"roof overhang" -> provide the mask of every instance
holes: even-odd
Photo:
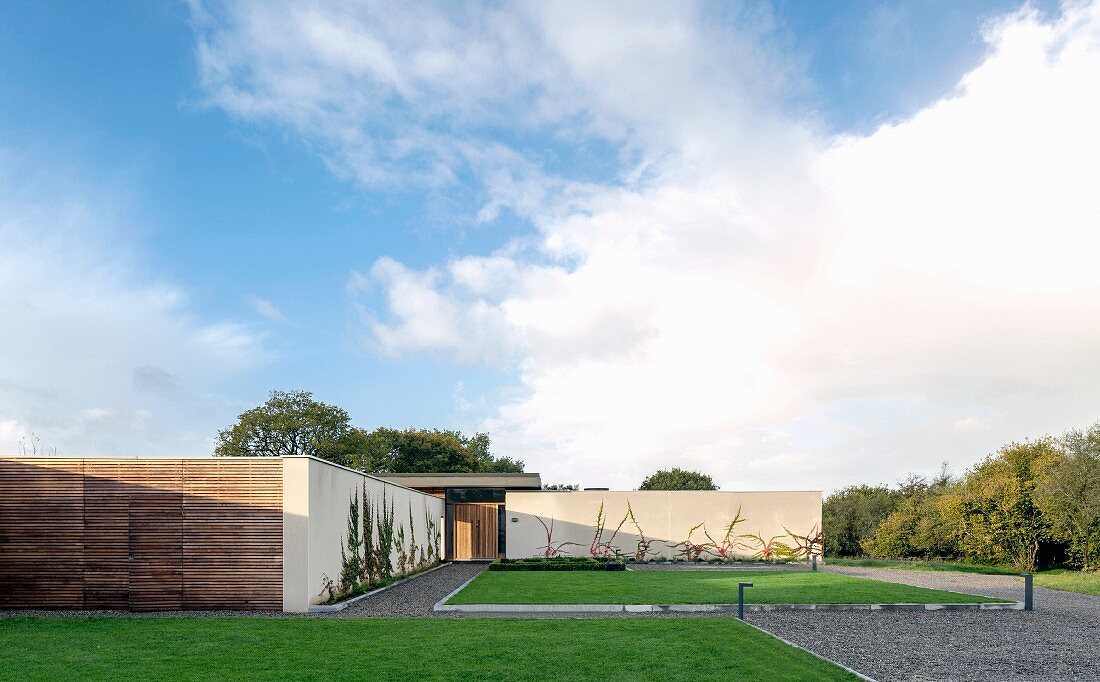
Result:
[[[503,488],[511,490],[540,490],[542,486],[540,474],[536,473],[376,473],[371,475],[406,487],[439,489],[448,488]]]

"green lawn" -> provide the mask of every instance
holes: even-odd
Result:
[[[828,558],[827,563],[832,566],[886,568],[892,568],[927,571],[945,571],[997,575],[1020,575],[1020,571],[1008,566],[995,566],[928,560],[902,560],[859,558]]]
[[[843,670],[732,619],[726,618],[660,619],[522,620],[506,619],[122,618],[0,618],[0,679],[34,679],[311,680],[378,679],[393,680],[462,679],[530,680],[554,678],[577,679],[696,679],[700,677],[746,680],[855,680]]]
[[[1036,573],[1034,577],[1034,584],[1045,588],[1082,593],[1096,596],[1100,596],[1100,573],[1093,572],[1087,573],[1058,569]]]
[[[449,604],[692,604],[737,603],[738,581],[752,582],[755,586],[746,590],[746,603],[945,603],[999,601],[980,597],[822,572],[787,571],[629,571],[625,572],[485,572],[450,600]]]
[[[831,566],[846,566],[903,569],[929,571],[949,571],[996,575],[1008,575],[1019,576],[1021,572],[1011,567],[982,565],[936,561],[922,561],[855,558],[831,558],[827,560]],[[1094,572],[1085,573],[1066,569],[1052,569],[1034,573],[1034,585],[1047,588],[1100,596],[1100,573]]]

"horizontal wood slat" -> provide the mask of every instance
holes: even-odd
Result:
[[[122,459],[0,458],[0,608],[173,610],[180,609],[282,609],[282,462],[278,459]]]

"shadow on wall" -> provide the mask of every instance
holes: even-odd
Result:
[[[768,505],[766,499],[743,500],[738,497],[769,495],[765,493],[615,493],[570,493],[509,495],[506,517],[509,558],[560,556],[618,557],[640,561],[661,559],[700,560],[763,560],[768,561],[808,559],[811,554],[823,555],[823,540],[820,530],[820,493],[782,493],[776,504]],[[746,507],[758,512],[754,516],[746,513]]]
[[[279,459],[261,460],[0,459],[0,608],[169,610],[242,609],[277,610],[282,608],[283,560],[282,464]]]

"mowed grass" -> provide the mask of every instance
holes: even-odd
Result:
[[[1034,584],[1042,587],[1059,590],[1076,592],[1100,597],[1100,573],[1092,572],[1087,573],[1060,569],[1055,569],[1034,574]]]
[[[239,618],[0,618],[0,679],[37,680],[77,679],[82,680],[279,680],[436,680],[449,679],[524,680],[559,679],[697,679],[702,677],[742,680],[850,680],[855,678],[840,668],[787,645],[732,618],[546,620]]]
[[[737,602],[739,581],[752,582],[754,587],[746,589],[746,603],[779,604],[953,603],[994,602],[1000,600],[822,572],[794,571],[686,571],[569,572],[485,572],[447,602],[451,604],[728,604]]]
[[[829,565],[917,570],[926,571],[945,571],[982,574],[1019,576],[1022,572],[1011,567],[978,565],[952,562],[874,559],[864,558],[848,559],[844,558],[829,558]],[[1034,585],[1046,588],[1100,596],[1100,572],[1085,572],[1062,569],[1051,569],[1034,573]]]
[[[827,558],[828,564],[834,566],[909,569],[908,570],[957,572],[994,575],[1019,575],[1021,571],[1007,566],[996,566],[927,560],[901,560],[858,558]]]

